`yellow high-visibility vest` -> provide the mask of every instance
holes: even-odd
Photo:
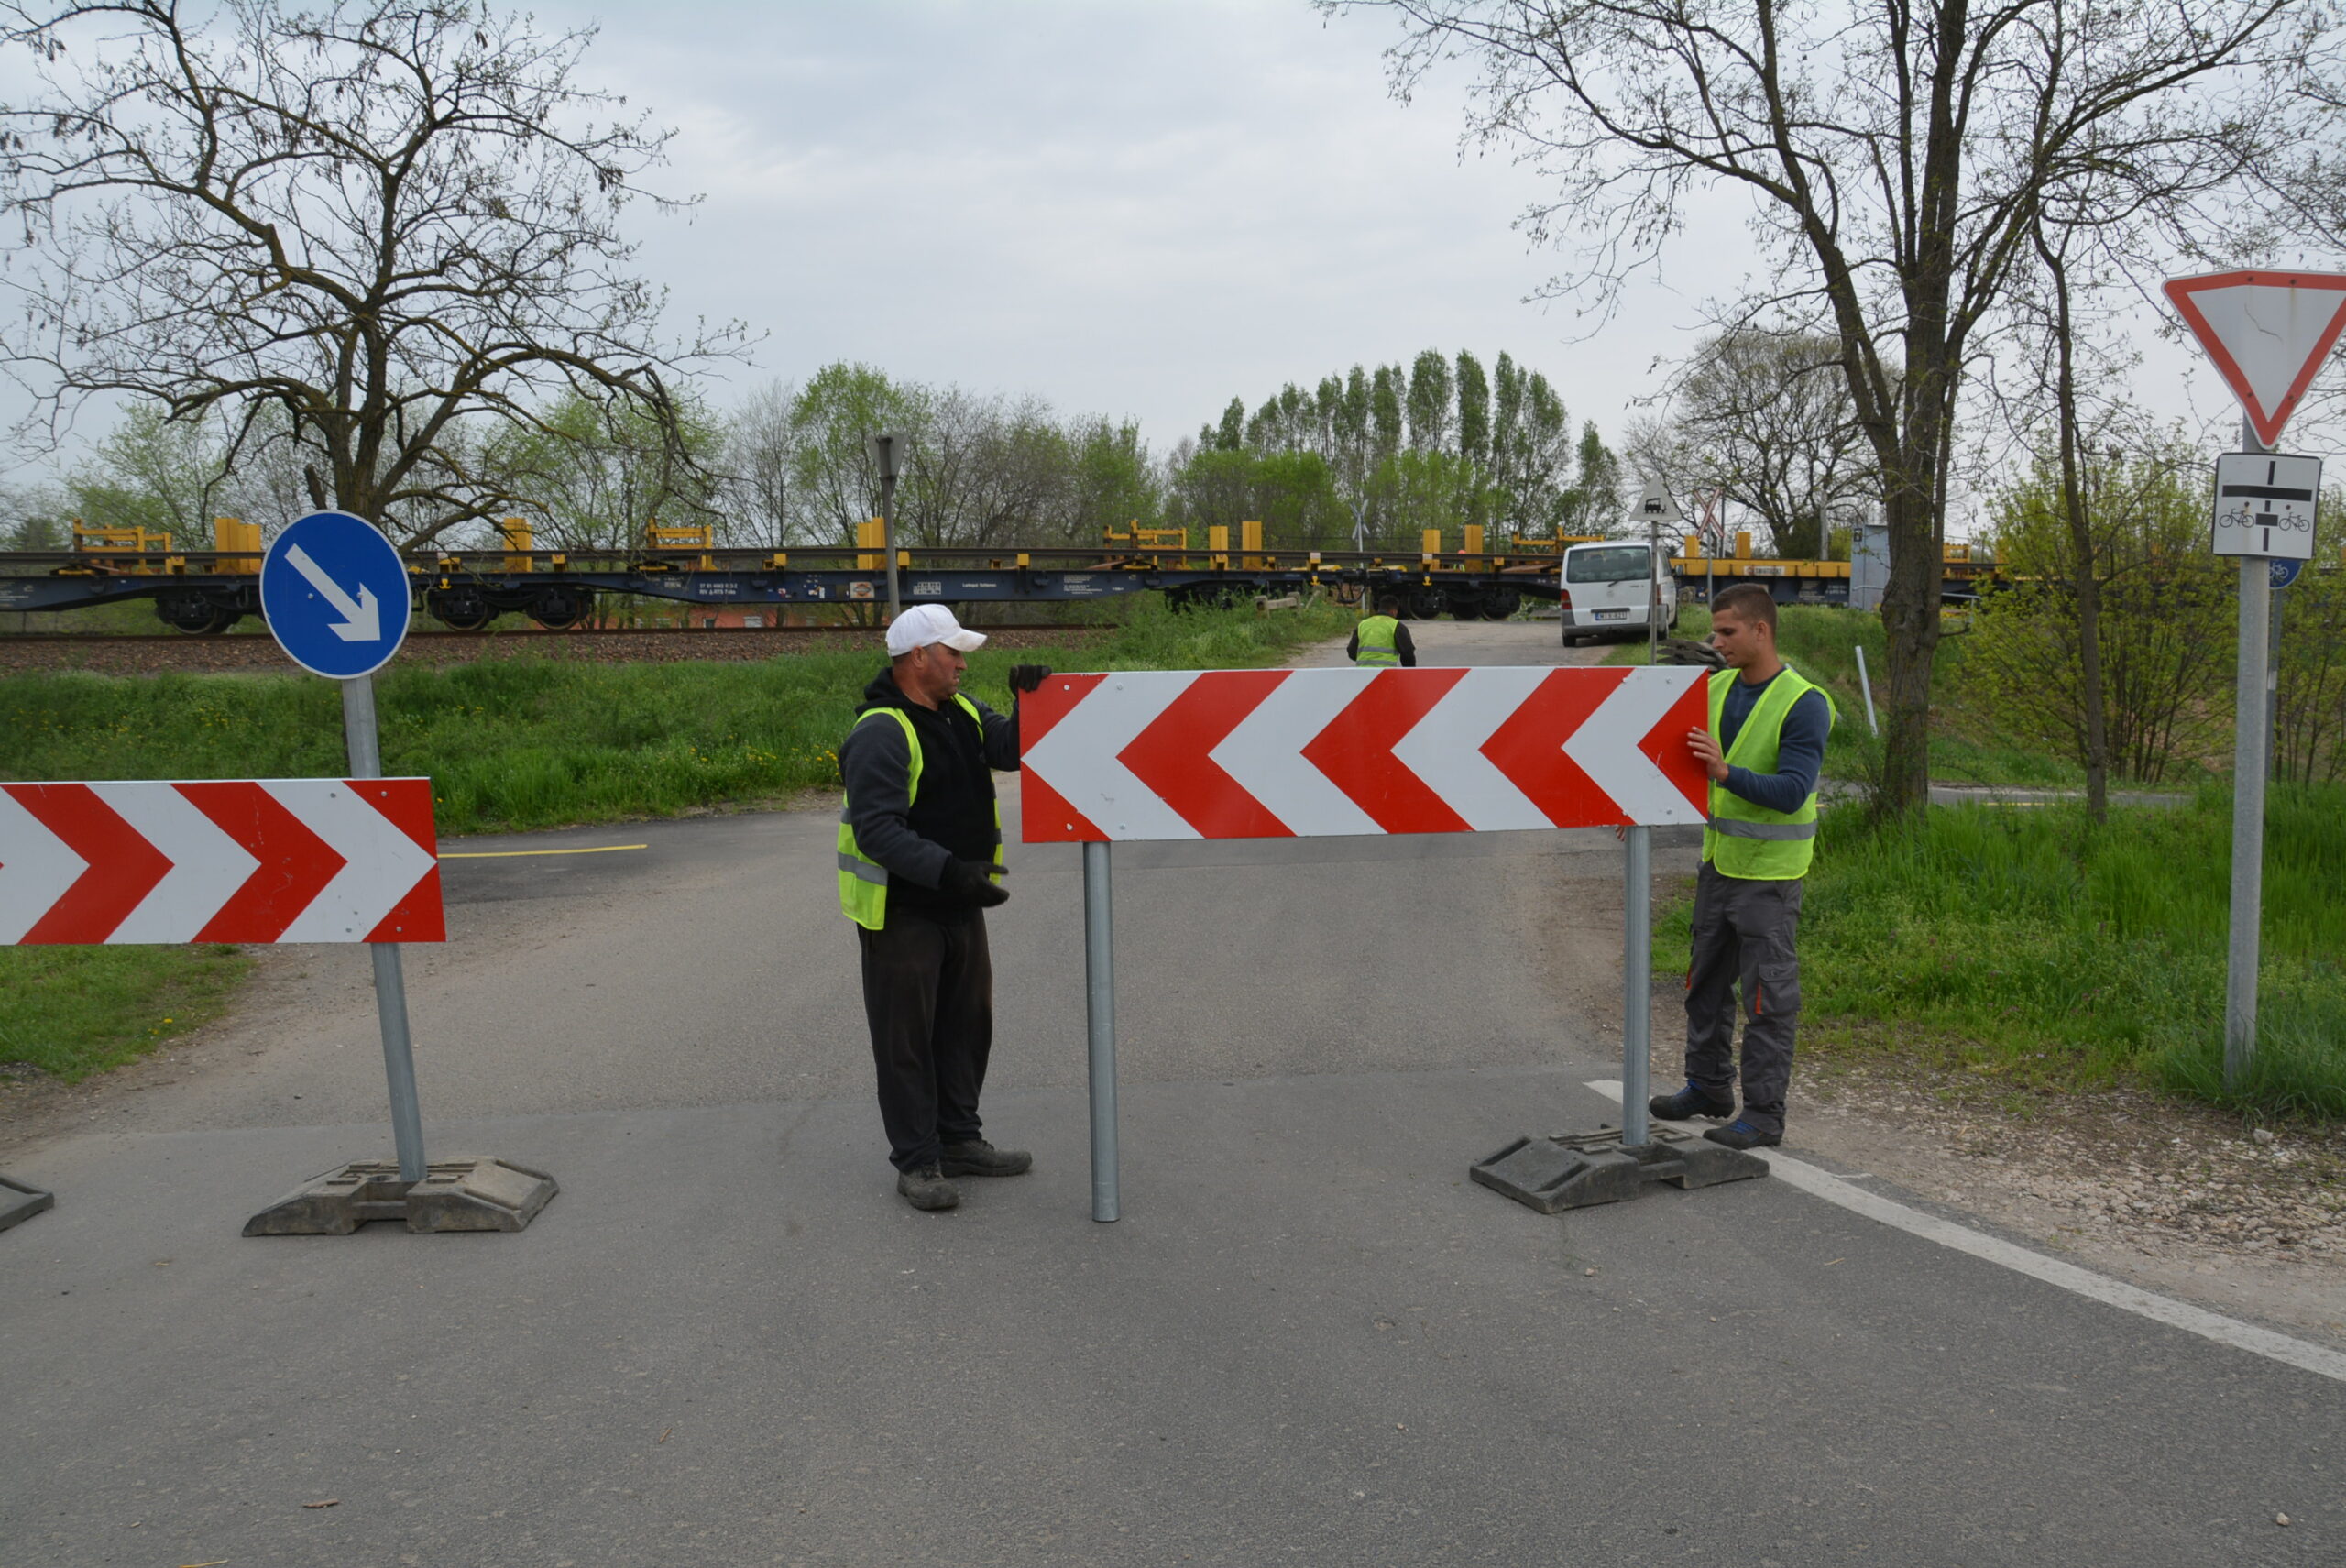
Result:
[[[837,836],[838,881],[841,914],[858,925],[875,931],[884,927],[889,872],[860,850],[849,817],[849,801],[843,789],[841,816]],[[882,707],[868,710],[858,718],[858,724],[885,714],[903,728],[910,753],[907,802],[916,799],[924,768],[924,751],[911,717],[900,709]],[[995,838],[992,874],[998,879],[1005,873],[1004,852],[1001,830],[1001,808],[998,797],[995,803]],[[982,729],[982,718],[975,705],[967,697],[957,693],[954,699]]]
[[[1398,667],[1402,662],[1395,641],[1399,622],[1391,616],[1374,615],[1360,622],[1358,628],[1358,649],[1354,663],[1362,666]]]
[[[1704,837],[1703,858],[1725,875],[1749,880],[1792,880],[1803,877],[1812,862],[1817,816],[1817,795],[1814,788],[1796,811],[1781,814],[1747,801],[1715,781],[1709,785],[1709,816]],[[1725,754],[1725,762],[1762,774],[1777,773],[1782,723],[1797,701],[1810,690],[1821,690],[1786,664],[1766,688]],[[1727,697],[1740,673],[1729,668],[1711,674],[1709,691],[1710,732],[1719,735]],[[1828,725],[1837,714],[1827,693]]]

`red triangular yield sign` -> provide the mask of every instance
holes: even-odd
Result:
[[[2167,280],[2163,288],[2238,398],[2262,444],[2272,448],[2346,324],[2346,274],[2271,270],[2222,272]]]

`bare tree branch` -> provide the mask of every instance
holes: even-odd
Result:
[[[315,475],[312,489],[411,544],[515,508],[517,499],[475,462],[478,422],[552,432],[541,412],[569,395],[650,418],[679,462],[687,462],[674,385],[685,368],[741,353],[740,327],[701,328],[683,345],[658,338],[664,293],[626,270],[634,251],[619,221],[631,200],[678,210],[639,182],[663,158],[669,135],[576,78],[592,30],[553,33],[471,0],[330,0],[321,10],[293,11],[281,0],[227,0],[198,27],[173,0],[0,8],[0,39],[30,50],[42,85],[27,101],[0,106],[0,206],[20,227],[0,280],[22,308],[0,334],[0,362],[38,400],[20,439],[49,438],[91,396],[130,393],[186,420],[225,413],[245,439],[289,443]]]

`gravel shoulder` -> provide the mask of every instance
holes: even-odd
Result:
[[[2131,1089],[2014,1099],[1923,1064],[1858,1058],[1830,1051],[1811,1052],[1793,1091],[1811,1109],[1796,1117],[1793,1141],[1892,1181],[1923,1197],[1969,1211],[2004,1231],[2138,1285],[2286,1327],[2305,1336],[2346,1349],[2346,1129],[2292,1125],[2253,1129],[2235,1115]]]

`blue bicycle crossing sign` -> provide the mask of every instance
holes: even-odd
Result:
[[[307,514],[287,528],[271,545],[262,563],[259,588],[263,612],[270,631],[288,656],[305,670],[329,678],[348,680],[370,674],[394,656],[410,627],[410,582],[400,556],[378,530],[360,518],[337,510]]]

